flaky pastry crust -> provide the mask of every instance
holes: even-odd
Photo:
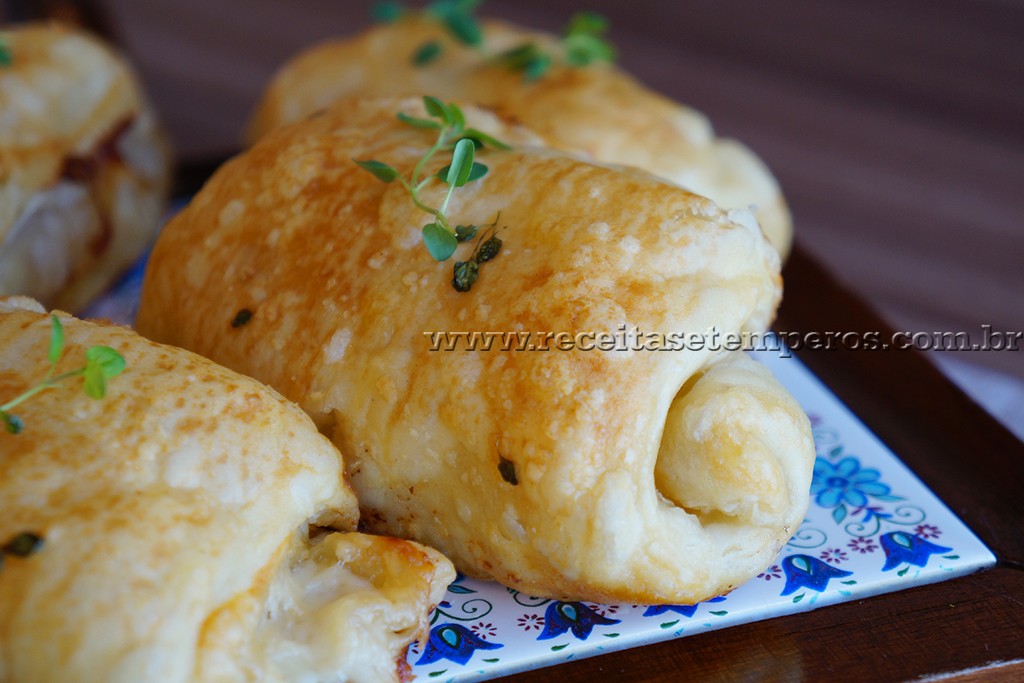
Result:
[[[164,211],[169,187],[171,161],[168,145],[129,65],[113,50],[89,34],[58,24],[32,24],[0,31],[11,57],[10,65],[0,68],[0,294],[28,295],[65,310],[78,311],[127,269],[154,239]]]
[[[147,335],[194,350],[267,382],[301,405],[347,455],[346,465],[368,528],[433,544],[469,574],[489,577],[530,594],[600,601],[690,603],[727,591],[763,569],[798,526],[807,505],[813,450],[804,413],[766,371],[740,354],[694,349],[679,352],[605,351],[431,351],[430,332],[477,331],[576,333],[638,328],[643,332],[750,332],[767,327],[782,292],[778,258],[749,214],[719,210],[711,201],[639,171],[596,166],[556,151],[528,147],[478,153],[490,173],[455,192],[448,213],[453,224],[496,224],[504,246],[468,294],[452,289],[452,261],[436,263],[421,245],[420,228],[430,216],[416,209],[398,183],[385,184],[358,168],[351,159],[378,159],[407,174],[432,140],[431,133],[400,124],[395,111],[423,116],[417,100],[354,100],[300,124],[279,129],[221,169],[165,230],[152,253],[137,326]],[[490,113],[465,106],[468,123],[516,144],[520,130],[505,127]],[[439,202],[444,188],[438,182],[425,190],[427,203]],[[230,324],[240,309],[252,310],[251,322],[238,328]],[[696,475],[675,476],[686,466]]]
[[[543,137],[548,146],[583,154],[600,162],[633,165],[672,181],[727,208],[752,208],[772,245],[785,257],[792,242],[792,220],[778,184],[764,163],[744,145],[735,140],[716,137],[707,118],[695,109],[676,103],[643,86],[624,71],[608,64],[594,64],[584,68],[555,67],[535,83],[491,60],[503,51],[530,41],[557,50],[553,36],[497,21],[484,21],[484,43],[478,50],[456,43],[438,22],[410,16],[394,23],[378,25],[351,39],[327,42],[307,50],[283,66],[269,84],[245,135],[250,143],[275,127],[299,120],[347,96],[430,96],[479,103],[526,125]],[[411,56],[416,47],[438,40],[445,46],[439,58],[424,66],[414,66]]]
[[[426,628],[428,615],[455,574],[449,562],[434,551],[406,541],[330,531],[355,530],[358,512],[354,495],[343,481],[339,454],[298,408],[267,387],[188,352],[146,341],[126,328],[88,323],[59,312],[67,344],[58,373],[81,365],[86,347],[101,344],[114,348],[127,360],[127,369],[109,382],[106,398],[92,401],[72,379],[14,408],[25,425],[21,434],[0,434],[0,546],[24,531],[43,537],[43,547],[28,557],[5,556],[0,567],[0,679],[3,683],[189,681],[395,681],[408,643]],[[50,323],[41,306],[26,298],[0,299],[0,397],[6,402],[46,375]],[[328,527],[310,541],[309,525]]]

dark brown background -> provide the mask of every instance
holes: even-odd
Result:
[[[902,330],[966,331],[980,339],[982,323],[998,329],[1024,330],[1024,5],[1004,0],[690,0],[686,2],[587,0],[491,0],[483,12],[557,31],[576,8],[595,9],[610,17],[623,65],[652,87],[708,113],[720,132],[743,140],[765,158],[779,178],[792,205],[800,242]],[[368,0],[102,0],[110,24],[138,64],[186,160],[231,150],[262,86],[278,64],[313,41],[354,32],[368,24]],[[1024,379],[1024,354],[995,352],[958,354],[959,359],[985,364]]]

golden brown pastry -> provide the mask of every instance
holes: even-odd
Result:
[[[407,644],[426,626],[427,616],[455,575],[449,562],[434,551],[406,541],[334,531],[354,529],[358,515],[355,498],[342,479],[338,453],[298,408],[264,386],[185,351],[148,342],[128,329],[83,322],[61,313],[67,345],[58,372],[79,366],[87,346],[110,345],[127,359],[127,369],[109,382],[105,399],[91,400],[69,379],[62,388],[41,392],[13,410],[25,423],[21,434],[0,434],[0,546],[27,532],[42,537],[42,547],[25,558],[8,551],[0,566],[0,682],[84,682],[397,681]],[[18,297],[0,300],[0,400],[9,400],[45,376],[51,321],[36,302]]]
[[[480,103],[527,125],[544,138],[548,146],[588,155],[597,161],[635,166],[661,176],[729,208],[754,208],[763,231],[784,258],[792,242],[792,220],[776,181],[762,161],[739,141],[716,137],[705,115],[653,92],[616,67],[602,63],[579,68],[555,65],[542,79],[529,83],[522,74],[493,63],[493,56],[529,41],[546,46],[553,55],[558,51],[555,37],[496,21],[484,22],[484,44],[478,49],[465,47],[452,40],[438,22],[411,16],[395,23],[378,25],[351,39],[323,43],[294,58],[274,76],[246,133],[250,143],[277,126],[302,119],[345,96],[430,96]],[[435,61],[416,67],[410,57],[416,47],[435,40],[442,41],[445,49]]]
[[[397,182],[385,184],[358,168],[351,159],[379,159],[407,174],[434,137],[396,121],[395,110],[423,116],[416,101],[350,101],[304,123],[279,129],[224,167],[164,230],[149,262],[138,323],[144,334],[192,349],[267,382],[301,405],[348,456],[346,466],[369,529],[426,542],[450,556],[460,570],[538,595],[601,601],[689,603],[729,590],[762,570],[796,529],[807,506],[813,450],[806,416],[767,371],[741,354],[693,348],[685,351],[501,351],[431,351],[430,332],[612,333],[637,326],[642,333],[736,333],[763,329],[773,316],[780,294],[779,261],[749,213],[719,210],[712,202],[641,172],[595,166],[559,152],[532,147],[479,153],[491,172],[454,193],[448,216],[454,225],[497,223],[503,247],[466,294],[452,288],[452,262],[435,263],[419,241],[425,219]],[[501,129],[492,115],[466,106],[468,123],[511,141],[518,131]],[[240,328],[230,325],[240,309],[252,310],[251,320]],[[444,193],[437,182],[423,196],[431,204]],[[465,259],[472,245],[464,244],[454,258]]]
[[[83,307],[135,261],[156,236],[168,193],[170,160],[168,146],[130,68],[121,57],[97,39],[76,30],[53,23],[0,30],[0,38],[10,53],[10,65],[0,67],[0,294],[30,295],[52,306],[74,311]]]

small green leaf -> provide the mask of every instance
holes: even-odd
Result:
[[[464,242],[472,239],[477,233],[479,229],[479,226],[471,225],[460,225],[455,228],[457,242]]]
[[[437,223],[429,223],[423,227],[422,231],[424,243],[432,257],[438,261],[445,261],[453,254],[457,246],[456,236]]]
[[[679,623],[680,620],[675,620],[669,622],[661,623],[659,626],[660,628],[665,629],[670,628],[675,625]]]
[[[429,41],[420,46],[412,55],[412,63],[416,66],[425,66],[436,60],[443,53],[443,45],[438,41]]]
[[[15,536],[3,546],[2,551],[7,554],[23,558],[26,558],[42,549],[45,540],[37,534],[29,532],[22,532]]]
[[[51,314],[51,330],[48,358],[50,365],[56,365],[60,359],[64,345],[64,332],[63,327],[59,319],[56,315]]]
[[[247,308],[241,308],[230,322],[231,327],[236,329],[245,326],[252,320],[253,312]]]
[[[578,34],[565,38],[566,54],[566,60],[570,66],[578,67],[601,61],[614,63],[616,56],[615,48],[609,43],[601,38],[592,35]]]
[[[570,643],[565,643],[565,644],[553,646],[550,649],[553,651],[560,651],[566,648],[569,644]]]
[[[434,120],[421,118],[408,115],[400,111],[396,116],[402,122],[413,127],[423,129],[442,129],[442,124]]]
[[[0,39],[0,67],[9,67],[12,63],[12,59],[10,51],[6,44]]]
[[[389,183],[395,180],[399,175],[397,171],[389,165],[379,161],[373,160],[352,160],[359,166],[370,173],[383,182]]]
[[[858,582],[855,580],[848,580],[846,581],[841,581],[840,583],[844,585],[854,585]]]
[[[518,485],[518,481],[515,464],[514,462],[507,459],[502,456],[499,456],[498,470],[503,480],[508,483],[514,486]],[[462,291],[469,291],[467,290],[459,290]]]
[[[482,660],[482,661],[486,663],[495,663],[501,660],[499,659],[501,658],[486,658]]]
[[[456,131],[461,131],[465,126],[465,117],[460,107],[454,103],[449,103],[446,107],[451,127]]]
[[[448,108],[437,98],[430,96],[423,96],[423,103],[426,110],[429,115],[440,120],[445,124],[450,124],[451,122],[449,115]]]
[[[464,138],[472,140],[478,148],[486,146],[498,150],[506,151],[511,149],[511,147],[490,135],[471,127],[463,132]]]
[[[1,411],[0,412],[0,417],[4,422],[7,431],[12,434],[18,434],[24,429],[24,422],[16,415]]]
[[[84,390],[87,396],[93,399],[101,399],[105,396],[106,388],[106,378],[102,368],[97,362],[88,361],[84,369]]]
[[[541,52],[537,44],[533,42],[527,42],[500,53],[494,58],[494,62],[511,70],[516,71],[525,69]]]
[[[455,187],[462,187],[468,182],[473,169],[473,159],[475,151],[475,146],[472,141],[464,138],[458,141],[455,146],[452,159],[449,170],[446,176],[446,182]]]
[[[126,361],[117,351],[110,347],[106,346],[94,346],[87,349],[86,354],[87,364],[95,364],[99,366],[103,375],[107,379],[112,378],[123,372],[126,366]]]
[[[495,235],[491,237],[480,245],[475,260],[479,263],[483,263],[491,260],[497,256],[503,244],[502,240]]]
[[[714,611],[708,612],[712,615],[717,616],[724,616],[728,614],[728,611]]]
[[[454,584],[449,585],[447,589],[448,592],[458,594],[469,594],[476,593],[476,591],[461,585],[453,583]]]
[[[471,169],[466,183],[474,181],[482,177],[487,174],[488,169],[485,165],[475,162],[471,165]],[[450,164],[437,171],[439,172],[435,176],[447,183],[451,166]]]
[[[798,603],[804,599],[805,595],[806,594],[803,593],[796,595],[792,600],[793,603]]]
[[[452,282],[453,286],[457,291],[464,292],[468,292],[477,280],[479,272],[479,266],[475,260],[457,262],[453,269],[453,278]],[[513,480],[515,476],[514,464],[508,463],[512,466],[510,473],[507,468],[503,470],[500,462],[499,465],[499,470],[506,481],[514,485],[518,482],[509,480],[506,475],[511,474]]]
[[[545,54],[540,54],[524,68],[524,79],[529,82],[541,80],[547,73],[550,69],[552,64],[552,60],[550,56]]]
[[[370,15],[373,20],[380,23],[393,23],[403,16],[405,9],[402,3],[393,1],[382,1],[374,4],[370,10]]]
[[[584,11],[575,13],[571,18],[565,31],[565,36],[570,36],[582,34],[597,35],[602,35],[607,32],[609,25],[607,18],[600,14],[593,12]]]
[[[482,31],[478,22],[474,17],[466,13],[460,12],[449,12],[443,18],[443,22],[447,28],[457,40],[468,46],[479,46],[482,42]]]
[[[442,675],[446,673],[447,669],[443,670],[435,671],[429,673],[428,676],[434,678]]]
[[[897,572],[897,575],[901,577],[906,575],[910,569],[909,565],[902,569]]]

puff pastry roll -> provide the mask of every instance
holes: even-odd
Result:
[[[167,144],[128,64],[108,47],[90,35],[53,23],[0,30],[0,40],[6,47],[11,63],[0,67],[0,294],[29,295],[57,308],[79,310],[128,268],[154,239],[164,211],[169,184],[170,156]]]
[[[29,533],[42,539],[42,546],[25,558],[7,549],[0,566],[0,682],[88,682],[376,681],[398,681],[407,645],[427,623],[427,616],[455,575],[450,563],[433,550],[405,541],[334,531],[355,529],[358,505],[343,479],[338,452],[299,409],[266,387],[190,353],[146,341],[128,329],[87,323],[59,313],[67,342],[57,373],[79,366],[86,348],[98,344],[114,347],[127,361],[127,370],[110,381],[105,398],[91,401],[70,379],[12,409],[25,424],[21,434],[0,434],[0,546]],[[18,297],[0,300],[0,397],[8,401],[45,376],[51,321],[36,302]]]
[[[138,323],[144,334],[192,349],[266,382],[300,404],[347,455],[346,468],[360,500],[363,522],[371,529],[437,546],[468,574],[489,577],[534,595],[601,601],[688,603],[724,592],[765,568],[802,519],[807,503],[813,453],[807,419],[793,400],[764,370],[741,354],[695,349],[677,352],[597,351],[431,350],[430,332],[481,331],[575,334],[637,327],[644,332],[761,331],[772,318],[780,295],[779,259],[748,212],[720,211],[712,202],[640,171],[597,166],[557,151],[528,147],[479,153],[490,173],[455,192],[448,208],[451,224],[496,225],[504,245],[468,293],[452,288],[452,261],[437,263],[424,251],[419,230],[429,216],[416,208],[398,182],[383,184],[351,161],[376,158],[407,174],[433,140],[431,133],[401,124],[394,112],[423,116],[417,102],[359,100],[268,135],[249,151],[226,164],[163,232],[150,259]],[[512,142],[518,131],[502,129],[492,114],[466,106],[468,124]],[[440,181],[423,189],[424,202],[436,207],[446,189]],[[240,308],[253,312],[245,326],[230,325]],[[454,259],[465,260],[472,245],[463,244]]]
[[[483,45],[478,49],[457,44],[438,22],[411,16],[396,22],[378,25],[351,39],[324,43],[300,54],[279,70],[268,87],[249,126],[247,138],[251,142],[278,125],[299,120],[345,96],[431,96],[479,103],[521,122],[540,134],[550,146],[587,155],[598,161],[639,167],[676,183],[727,208],[754,208],[763,231],[784,258],[792,241],[792,220],[778,184],[764,163],[744,145],[734,140],[716,137],[705,115],[648,89],[619,68],[603,63],[577,68],[555,65],[542,79],[532,82],[492,60],[498,54],[529,42],[544,46],[551,55],[560,51],[556,37],[496,21],[483,22]],[[410,58],[416,47],[439,40],[445,48],[431,63],[417,67]]]

